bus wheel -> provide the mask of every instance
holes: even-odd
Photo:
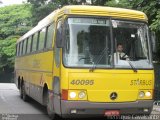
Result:
[[[22,87],[22,98],[24,101],[28,101],[29,97],[26,93],[25,88],[25,84],[23,82]]]
[[[49,95],[49,91],[47,94],[47,98],[46,101],[47,99],[46,103],[47,111],[48,115],[52,120],[56,118],[56,116],[53,109]]]

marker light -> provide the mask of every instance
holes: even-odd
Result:
[[[70,92],[70,94],[69,94],[71,99],[74,99],[76,97],[76,93],[74,92]]]
[[[85,92],[81,91],[78,96],[81,100],[82,99],[85,98],[86,94]]]
[[[139,97],[142,98],[145,96],[145,93],[142,91],[139,92]]]
[[[151,91],[150,93],[149,91],[145,93],[146,98],[147,97],[150,97],[151,95]]]

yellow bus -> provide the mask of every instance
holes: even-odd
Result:
[[[30,97],[34,99],[43,105],[46,106],[49,116],[53,118],[57,115],[65,118],[67,117],[90,116],[107,116],[132,115],[142,114],[147,115],[151,113],[153,105],[154,77],[154,73],[152,61],[152,49],[149,31],[147,24],[147,16],[142,12],[133,10],[117,8],[81,5],[73,5],[63,7],[54,11],[49,15],[38,23],[35,27],[20,38],[17,42],[16,46],[15,75],[16,84],[20,91],[21,98],[26,101]],[[123,53],[123,56],[119,57],[119,53]],[[120,46],[120,50],[116,47]]]

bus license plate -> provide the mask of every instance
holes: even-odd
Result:
[[[120,114],[119,110],[109,110],[105,111],[105,116],[111,117],[112,116],[119,116]]]

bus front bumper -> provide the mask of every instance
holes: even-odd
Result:
[[[151,113],[153,106],[153,100],[141,100],[133,102],[115,103],[100,103],[84,101],[69,101],[61,100],[61,111],[62,117],[78,117],[79,114],[81,116],[79,117],[86,116],[104,116],[105,112],[105,111],[110,110],[118,110],[121,116],[122,115],[140,115],[138,114],[149,115]]]

